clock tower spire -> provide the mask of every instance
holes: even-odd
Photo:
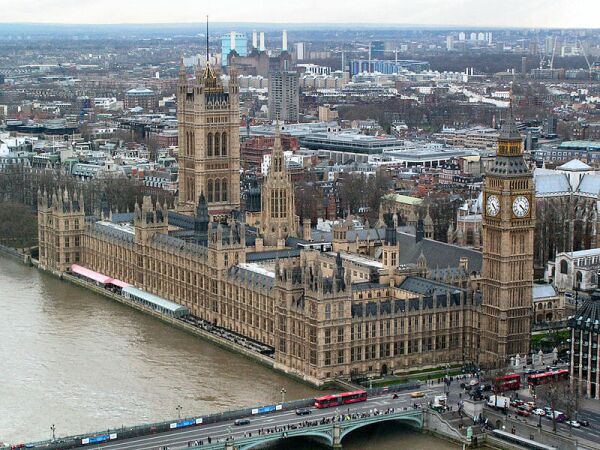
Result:
[[[486,176],[483,191],[485,206],[483,223],[482,307],[480,321],[480,363],[488,367],[507,365],[509,358],[518,354],[524,356],[529,353],[531,328],[533,269],[533,250],[535,219],[535,206],[533,176],[523,157],[522,139],[513,118],[511,101],[508,117],[500,130],[496,160]]]

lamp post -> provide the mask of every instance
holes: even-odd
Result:
[[[285,395],[287,392],[285,388],[282,388],[280,392],[281,394],[281,403],[283,404],[285,401]]]
[[[182,407],[181,405],[177,405],[176,409],[178,413],[178,419],[181,419],[181,413]]]
[[[52,424],[51,428],[50,426],[50,430],[52,431],[52,439],[54,442],[55,438],[55,431],[56,429],[55,424]]]

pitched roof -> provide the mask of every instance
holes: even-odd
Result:
[[[482,253],[472,249],[441,242],[429,239],[423,239],[417,243],[414,235],[400,232],[397,237],[400,248],[400,263],[405,264],[416,263],[422,251],[426,259],[428,268],[458,267],[460,262],[460,258],[464,256],[468,259],[468,268],[469,272],[480,272],[482,265]]]
[[[553,297],[557,295],[555,288],[550,284],[533,284],[533,298],[536,299],[546,298]]]
[[[574,171],[580,171],[593,170],[592,167],[578,159],[574,159],[562,165],[557,167],[557,169],[561,170]]]
[[[571,187],[567,176],[563,173],[558,173],[554,173],[549,175],[547,174],[535,175],[535,190],[536,196],[548,196],[556,194],[562,194],[571,192]]]
[[[585,174],[582,179],[578,187],[577,192],[593,196],[597,196],[600,192],[600,175],[590,174]]]
[[[439,295],[450,294],[460,292],[464,292],[464,290],[455,286],[430,280],[425,278],[414,276],[408,276],[399,286],[399,288],[422,295]]]

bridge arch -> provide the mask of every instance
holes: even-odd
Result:
[[[394,421],[398,422],[420,429],[423,427],[423,422],[422,417],[418,416],[394,417],[395,416],[388,417],[385,415],[375,416],[377,420],[365,421],[360,421],[342,429],[340,436],[340,441],[342,441],[346,436],[355,431],[361,428],[380,424],[386,422],[390,422]]]
[[[263,445],[269,442],[280,441],[293,440],[311,437],[326,446],[333,446],[333,441],[332,436],[326,432],[318,431],[310,431],[308,428],[306,433],[298,434],[294,434],[286,438],[283,438],[283,433],[279,433],[271,435],[262,435],[260,440],[246,444],[239,445],[239,450],[250,450]]]

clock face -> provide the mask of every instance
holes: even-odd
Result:
[[[486,210],[488,215],[493,217],[497,216],[500,211],[500,202],[497,196],[495,195],[490,195],[487,199],[486,206]]]
[[[513,202],[512,209],[515,216],[520,218],[524,217],[528,214],[530,206],[528,198],[524,196],[517,196]]]

